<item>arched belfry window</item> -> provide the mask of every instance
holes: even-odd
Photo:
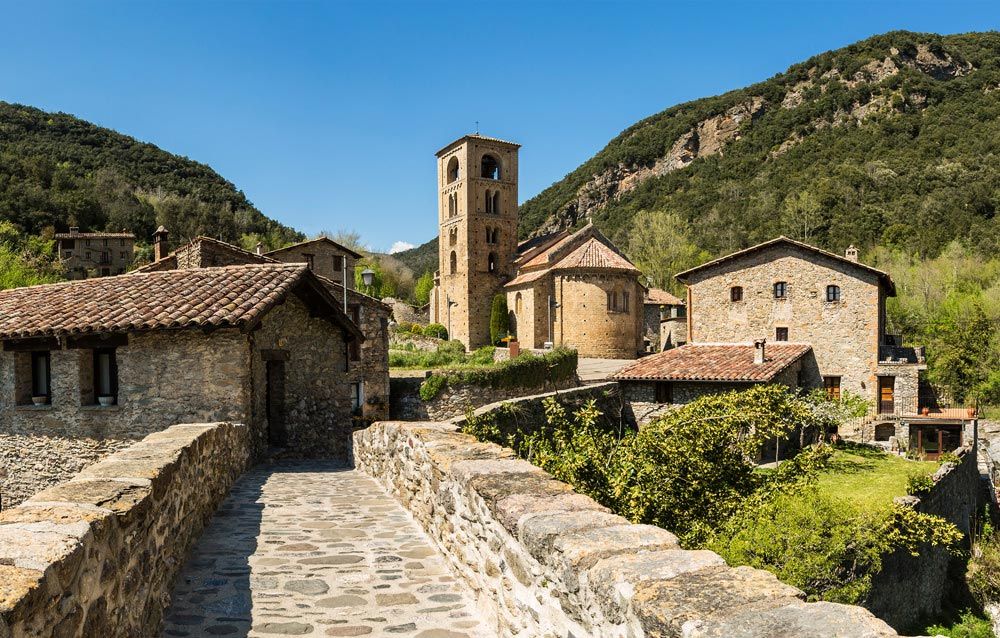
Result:
[[[453,246],[457,244],[458,234],[458,228],[451,228],[449,231],[449,246]]]
[[[453,156],[448,162],[447,167],[447,182],[450,183],[456,181],[460,176],[460,170],[458,158]]]
[[[458,213],[458,205],[457,194],[453,193],[448,196],[448,203],[449,217],[455,217]]]
[[[498,191],[493,193],[492,198],[492,210],[493,214],[501,214],[500,201],[500,192]]]
[[[488,269],[488,272],[494,273],[497,272],[498,265],[497,262],[497,257],[496,253],[491,252],[488,256],[488,261],[487,265]]]
[[[481,163],[481,177],[489,179],[498,180],[500,179],[500,167],[498,161],[491,155],[487,154],[483,156]]]
[[[488,188],[485,193],[485,211],[488,215],[493,213],[493,205],[494,201],[493,199],[492,192]]]
[[[457,255],[455,251],[450,252],[450,274],[455,275],[457,272]]]

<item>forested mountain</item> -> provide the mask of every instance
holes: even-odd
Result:
[[[627,250],[634,217],[642,211],[674,213],[686,225],[693,244],[713,257],[784,233],[839,252],[850,242],[867,249],[877,245],[900,248],[923,257],[934,257],[954,238],[984,252],[1000,249],[1000,225],[995,216],[1000,198],[1000,34],[992,32],[946,36],[896,31],[813,57],[764,82],[724,94],[674,106],[629,127],[590,160],[521,206],[520,234],[525,237],[592,221]],[[396,256],[408,264],[428,252],[425,245]]]
[[[169,153],[155,146],[61,113],[48,113],[32,107],[0,102],[0,219],[12,222],[23,234],[44,234],[46,229],[65,230],[70,226],[79,226],[83,231],[131,229],[140,241],[147,240],[158,224],[164,224],[178,240],[201,234],[237,242],[245,235],[255,235],[272,245],[303,239],[299,233],[262,215],[237,188],[206,165]]]

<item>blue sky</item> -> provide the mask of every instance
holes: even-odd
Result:
[[[520,195],[523,201],[564,176],[634,121],[683,101],[727,91],[766,78],[810,56],[893,28],[948,33],[997,29],[1000,24],[1000,2],[651,2],[374,2],[5,2],[0,9],[0,99],[73,114],[208,164],[239,187],[266,214],[307,233],[345,228],[357,230],[372,248],[386,250],[396,241],[421,243],[436,234],[434,150],[479,125],[482,133],[521,142]]]

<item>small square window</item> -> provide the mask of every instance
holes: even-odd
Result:
[[[740,286],[733,286],[730,290],[730,296],[731,302],[738,302],[742,301],[743,297],[743,288]]]
[[[774,295],[774,299],[785,299],[787,295],[787,282],[775,282],[773,287]]]
[[[97,403],[103,405],[113,405],[118,403],[118,370],[115,348],[100,348],[93,350],[92,374],[93,378],[93,400]]]
[[[777,327],[775,330],[775,341],[784,342],[788,342],[788,327]]]
[[[351,386],[352,413],[356,415],[361,414],[364,400],[364,391],[362,383],[358,382],[359,383],[352,383]]]
[[[668,382],[657,382],[655,385],[655,394],[656,402],[662,404],[669,404],[673,403],[672,388],[672,384]]]
[[[841,290],[839,286],[835,285],[828,285],[826,288],[826,302],[839,302],[841,299]]]
[[[841,377],[837,376],[824,376],[823,379],[824,389],[828,399],[834,401],[839,401],[841,397]]]

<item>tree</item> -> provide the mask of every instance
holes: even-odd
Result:
[[[423,305],[429,303],[430,295],[434,285],[433,274],[429,271],[424,273],[421,277],[417,279],[414,289],[414,299],[417,305]]]
[[[635,217],[632,228],[628,236],[628,255],[656,286],[681,294],[680,286],[672,277],[677,273],[709,260],[710,255],[696,246],[691,239],[691,226],[676,213],[661,211],[642,211]]]
[[[509,333],[509,320],[506,296],[502,293],[493,296],[490,321],[490,328],[491,342],[495,345],[501,345],[502,341]]]
[[[354,230],[342,228],[334,232],[327,230],[321,230],[313,239],[325,237],[349,249],[362,254],[369,252],[367,247],[363,243],[360,233]]]

